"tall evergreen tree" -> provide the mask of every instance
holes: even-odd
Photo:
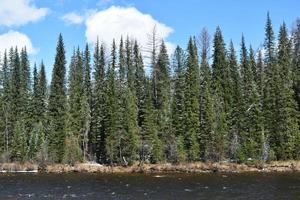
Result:
[[[231,99],[229,107],[231,108],[229,112],[228,124],[229,126],[229,138],[228,138],[230,142],[229,154],[230,158],[234,159],[238,159],[237,158],[238,151],[240,147],[240,142],[241,134],[243,127],[244,119],[243,110],[243,102],[241,82],[240,72],[233,43],[232,40],[230,43],[228,57],[228,63],[230,70],[230,81]]]
[[[274,146],[276,142],[276,132],[277,132],[276,128],[277,124],[275,115],[277,111],[276,98],[276,80],[278,76],[278,68],[276,65],[275,51],[275,47],[274,34],[272,24],[269,13],[267,15],[267,20],[265,30],[265,40],[264,44],[265,52],[265,71],[264,86],[263,103],[264,131],[267,139],[267,143],[270,143],[270,156],[274,155]]]
[[[294,97],[294,92],[292,89],[292,78],[291,55],[291,46],[287,30],[284,23],[280,28],[278,46],[278,78],[276,81],[279,85],[277,89],[277,105],[278,103],[276,119],[278,130],[278,136],[276,136],[276,147],[275,152],[278,159],[291,159],[299,157],[299,153],[297,150],[297,144],[299,136],[299,126],[297,106]]]
[[[214,121],[215,121],[214,128],[214,134],[211,138],[211,149],[210,159],[215,160],[220,160],[224,158],[226,153],[226,148],[228,140],[227,135],[228,137],[228,128],[226,112],[228,108],[228,97],[230,97],[228,84],[230,83],[229,78],[229,71],[228,66],[226,62],[226,50],[225,45],[220,27],[217,27],[216,32],[214,36],[213,45],[214,49],[213,52],[212,75],[212,85],[213,103],[214,101],[213,109],[216,114]]]
[[[199,159],[199,147],[198,140],[200,124],[199,123],[200,116],[199,109],[200,86],[199,71],[198,61],[196,47],[192,38],[190,38],[187,51],[188,51],[187,60],[187,68],[185,80],[185,144],[187,152],[188,160],[193,161]]]
[[[135,69],[135,74],[134,85],[137,103],[138,113],[138,125],[141,127],[143,123],[144,119],[145,98],[145,74],[143,61],[142,57],[137,41],[135,41],[133,49],[133,65]]]
[[[99,45],[98,39],[95,46],[94,55],[94,80],[93,95],[91,115],[92,116],[91,127],[91,132],[89,136],[89,150],[90,154],[95,156],[97,160],[101,163],[106,163],[106,149],[105,144],[106,138],[104,118],[106,112],[104,107],[106,102],[105,99],[105,94],[106,96],[105,89],[105,51],[103,45]]]
[[[48,108],[49,128],[48,138],[49,142],[49,151],[54,162],[61,162],[63,158],[65,135],[66,106],[66,90],[65,81],[66,83],[65,76],[66,70],[65,66],[66,62],[64,44],[62,35],[60,33],[56,49],[56,53],[54,65],[50,87],[49,102]]]
[[[90,52],[88,44],[86,44],[83,57],[82,59],[83,61],[83,66],[84,84],[84,94],[87,98],[87,99],[89,106],[91,106],[92,96],[92,90],[91,73],[91,66],[90,62],[91,59]]]
[[[185,57],[183,49],[178,46],[177,46],[174,53],[173,64],[174,75],[173,80],[173,85],[172,89],[174,90],[173,94],[172,103],[172,126],[176,136],[184,135],[185,132],[184,127],[185,120],[184,117],[185,112],[184,105],[184,100],[185,94],[183,89],[181,89],[185,87]]]
[[[172,95],[172,131],[174,134],[176,138],[177,145],[176,152],[176,156],[178,161],[185,161],[186,159],[186,153],[184,144],[185,126],[185,91],[181,88],[185,88],[185,74],[186,70],[185,61],[185,55],[183,49],[178,46],[177,46],[174,53],[173,60],[173,68],[174,74],[172,82],[173,82],[172,87],[173,94]]]
[[[83,72],[83,64],[81,54],[79,48],[73,53],[73,54],[70,65],[68,95],[68,131],[73,134],[76,138],[80,137],[80,133],[82,128],[81,113],[80,114],[81,107],[81,103],[82,95],[84,95],[84,90],[83,79],[84,81]]]
[[[156,86],[155,85],[156,91],[156,97],[154,92],[153,98],[154,96],[154,106],[157,111],[157,119],[159,138],[166,144],[165,147],[167,152],[170,147],[167,143],[169,144],[170,134],[169,136],[170,131],[169,129],[171,121],[170,120],[170,78],[169,59],[164,41],[162,41],[161,45],[160,50],[156,64],[156,82],[155,80]]]
[[[111,53],[111,61],[108,70],[107,80],[106,97],[107,104],[106,123],[106,127],[107,127],[106,131],[107,135],[106,142],[106,150],[109,163],[111,163],[115,162],[118,155],[117,145],[120,138],[117,137],[118,115],[118,106],[117,97],[116,90],[117,92],[116,83],[116,78],[115,71],[117,62],[116,59],[116,46],[115,41],[113,41]]]

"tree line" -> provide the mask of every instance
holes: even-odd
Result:
[[[210,57],[210,36],[207,30],[203,29],[199,37],[190,37],[186,50],[178,46],[170,58],[165,44],[156,34],[155,29],[149,36],[149,44],[147,48],[150,72],[145,72],[144,55],[138,41],[127,38],[121,38],[117,45],[114,39],[108,53],[104,45],[97,40],[92,56],[88,44],[82,51],[79,47],[74,49],[68,69],[66,67],[65,49],[62,35],[59,35],[50,86],[47,82],[43,61],[38,67],[35,63],[31,71],[26,48],[19,50],[15,48],[5,51],[1,57],[0,96],[0,153],[2,162],[11,162],[22,161],[68,163],[87,161],[94,161],[105,164],[130,165],[137,161],[143,163],[211,161],[219,161],[226,160],[239,162],[300,159],[299,109],[300,97],[300,19],[290,35],[284,22],[280,27],[277,41],[274,33],[271,20],[268,13],[265,29],[265,38],[263,48],[256,51],[246,43],[242,35],[238,56],[232,41],[226,46],[221,29],[217,27],[212,39],[212,57]]]

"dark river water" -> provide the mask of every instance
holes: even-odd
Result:
[[[266,173],[268,174],[260,173],[224,174],[215,173],[201,174],[167,174],[159,175],[151,174],[147,175],[139,174],[86,174],[82,173],[62,174],[0,174],[0,199],[159,199],[163,200],[172,199],[178,199],[182,200],[191,199],[269,199],[300,199],[300,173]]]

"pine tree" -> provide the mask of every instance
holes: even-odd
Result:
[[[126,75],[127,56],[126,57],[127,51],[125,53],[123,38],[122,36],[120,40],[119,53],[119,76],[120,82],[125,83]],[[126,43],[126,48],[127,46],[127,41]]]
[[[83,86],[84,88],[84,94],[87,98],[87,99],[89,106],[91,106],[92,96],[92,91],[91,74],[91,67],[90,60],[91,60],[90,56],[90,52],[88,44],[87,43],[84,52],[84,54],[82,58],[83,62],[83,66],[84,82]]]
[[[184,106],[185,100],[184,98],[185,96],[183,88],[185,87],[185,70],[186,72],[185,65],[185,57],[183,49],[178,46],[177,46],[174,53],[173,64],[174,75],[173,80],[173,84],[172,89],[174,90],[173,94],[172,109],[172,126],[176,136],[183,136],[185,132],[184,127],[185,120],[184,118],[185,110]]]
[[[153,96],[152,85],[153,85],[150,80],[146,80],[146,88],[145,109],[145,117],[144,122],[142,128],[142,133],[140,139],[141,144],[140,145],[140,157],[141,165],[143,165],[144,161],[149,161],[152,163],[158,163],[158,162],[162,161],[163,155],[163,148],[162,143],[159,137],[158,136],[158,126],[156,120],[157,116],[157,112],[154,108],[153,101]]]
[[[275,51],[275,47],[274,34],[270,17],[268,12],[266,25],[265,30],[265,38],[264,47],[266,52],[265,55],[265,71],[263,99],[263,104],[264,130],[267,142],[270,143],[270,155],[274,154],[274,150],[277,139],[276,137],[277,129],[276,131],[277,124],[275,115],[277,111],[276,100],[276,91],[278,86],[276,82],[276,78],[278,77],[278,70],[276,64]]]
[[[40,65],[40,70],[38,74],[37,92],[38,94],[38,108],[39,114],[38,112],[39,120],[39,121],[43,123],[44,127],[46,122],[47,103],[47,98],[48,94],[47,89],[47,82],[45,68],[43,61],[42,61]]]
[[[20,95],[22,94],[21,91],[22,91],[21,87],[20,60],[19,55],[17,47],[15,50],[11,49],[9,57],[9,64],[12,71],[11,74],[11,87],[10,85],[11,92],[10,90],[11,96],[11,103],[12,121],[12,125],[20,119],[21,119],[21,114],[22,106],[20,107],[22,101],[21,100],[22,96]]]
[[[258,93],[259,91],[260,99],[263,95],[264,85],[263,86],[264,82],[264,65],[262,51],[260,50],[259,49],[258,54],[257,60],[256,62],[257,70],[255,78],[255,81],[258,88]]]
[[[118,143],[117,133],[118,107],[117,96],[116,91],[116,77],[115,73],[116,65],[116,46],[115,41],[113,41],[111,53],[111,62],[109,66],[107,78],[106,99],[107,104],[106,119],[105,118],[107,130],[106,131],[107,135],[106,142],[106,150],[109,163],[111,164],[115,162],[118,155],[117,145]]]
[[[187,69],[185,79],[185,127],[185,143],[187,155],[189,161],[194,161],[199,159],[199,147],[198,140],[200,124],[199,123],[200,116],[199,109],[200,85],[198,60],[197,55],[196,46],[194,46],[194,42],[192,38],[190,38],[187,51],[188,52],[187,59]]]
[[[47,137],[49,141],[49,150],[51,154],[53,161],[57,162],[61,162],[63,158],[65,135],[66,106],[66,96],[65,75],[66,71],[65,66],[66,62],[65,57],[65,52],[63,38],[61,34],[59,36],[56,52],[55,60],[50,87],[49,102],[48,109],[49,127],[49,131]]]
[[[84,80],[83,87],[84,95],[81,96],[81,112],[80,110],[81,115],[82,129],[81,127],[82,137],[82,147],[84,160],[88,160],[87,154],[90,153],[89,150],[89,138],[91,134],[91,120],[92,100],[92,86],[91,75],[90,52],[88,44],[86,44],[86,45],[83,57],[83,70]]]
[[[228,114],[226,114],[228,107],[228,98],[230,97],[229,88],[228,84],[230,83],[229,76],[229,68],[226,62],[226,51],[225,44],[223,40],[222,33],[220,27],[217,27],[216,34],[215,32],[213,43],[214,50],[213,51],[212,76],[212,93],[213,103],[213,112],[215,113],[215,117],[213,127],[214,127],[213,136],[211,137],[210,152],[210,159],[218,161],[224,158],[226,153],[226,149],[228,141],[228,126],[227,122]]]
[[[211,72],[210,67],[208,62],[209,60],[209,45],[210,39],[208,31],[204,28],[201,33],[200,38],[201,54],[200,71],[200,99],[199,97],[200,109],[200,136],[199,140],[200,148],[200,158],[204,159],[204,160],[208,159],[209,152],[210,146],[210,138],[212,137],[213,125],[214,121],[213,110],[212,94],[211,89]]]
[[[39,152],[45,140],[45,129],[43,124],[41,123],[43,122],[39,122],[39,123],[34,124],[32,130],[28,139],[28,157],[31,161],[32,160],[36,161],[37,159],[38,152]]]
[[[172,119],[171,117],[172,123],[172,132],[176,138],[176,160],[182,162],[184,162],[186,158],[186,153],[184,140],[185,130],[185,94],[183,89],[181,89],[185,87],[185,74],[186,70],[185,61],[185,55],[183,49],[178,46],[177,46],[174,53],[173,60],[173,68],[174,74],[172,82],[172,92],[173,90],[172,99],[172,108],[171,112]]]
[[[138,130],[139,132],[138,126],[138,122],[137,118],[138,114],[138,111],[135,99],[136,100],[134,92],[131,91],[129,87],[128,86],[125,92],[125,114],[124,118],[125,122],[125,129],[126,131],[124,135],[123,142],[121,142],[122,146],[122,158],[124,163],[125,161],[125,164],[131,164],[135,161],[137,157],[138,147],[138,139],[139,141],[138,134]]]
[[[117,128],[116,133],[117,144],[118,158],[117,162],[120,164],[123,163],[126,165],[128,164],[126,159],[124,156],[125,151],[126,147],[124,146],[125,138],[128,132],[127,131],[126,126],[127,128],[126,107],[127,81],[125,77],[126,69],[125,71],[126,65],[126,54],[125,50],[123,46],[123,40],[121,36],[121,38],[119,48],[119,52],[118,57],[119,55],[118,66],[117,64],[118,69],[115,76],[116,82],[116,89],[115,94],[116,92],[117,105],[118,109],[116,115],[117,119],[116,124]]]
[[[38,122],[40,118],[39,113],[40,112],[39,109],[40,108],[39,105],[40,102],[39,101],[38,85],[38,78],[39,80],[36,64],[34,64],[33,73],[33,86],[32,103],[31,101],[32,107],[32,114],[33,114],[32,118],[33,123],[37,123]]]
[[[127,80],[128,84],[132,91],[134,90],[134,82],[135,70],[133,65],[133,61],[132,56],[133,58],[132,45],[133,45],[128,36],[125,43],[125,55],[124,55],[126,63],[126,67],[125,71],[127,72]]]
[[[73,53],[73,54],[70,65],[69,79],[68,96],[68,108],[69,106],[68,115],[68,132],[72,133],[75,137],[80,138],[81,138],[81,131],[83,123],[81,119],[81,103],[82,95],[84,95],[84,87],[83,83],[84,79],[83,74],[83,64],[81,54],[79,48]]]
[[[93,95],[92,104],[91,117],[92,115],[91,124],[91,132],[89,136],[89,153],[96,157],[97,161],[101,163],[106,163],[106,147],[105,143],[106,139],[105,128],[104,117],[106,112],[104,108],[106,102],[105,94],[106,96],[105,89],[105,53],[103,45],[99,46],[99,42],[98,39],[95,46],[94,57],[94,82]]]
[[[226,50],[225,45],[220,27],[217,27],[214,37],[213,44],[213,49],[214,47],[213,53],[212,74],[212,88],[214,91],[220,91],[221,93],[215,95],[218,95],[223,99],[224,103],[224,108],[226,112],[228,101],[229,89],[228,84],[230,83],[229,78],[229,71],[228,66],[226,62]]]
[[[27,149],[26,144],[26,139],[25,126],[23,122],[21,121],[17,121],[14,127],[14,134],[12,140],[12,146],[11,159],[14,161],[21,161],[21,162],[25,161],[27,153],[26,150]]]
[[[81,117],[80,122],[81,120],[81,137],[79,141],[82,148],[83,157],[84,161],[89,160],[91,160],[91,158],[89,154],[89,136],[91,128],[91,113],[89,101],[88,97],[85,95],[83,95],[81,99],[81,103],[80,108],[81,108],[80,113]]]
[[[145,95],[145,74],[143,61],[142,57],[137,41],[135,41],[133,49],[133,65],[135,69],[135,77],[134,84],[135,92],[137,100],[138,116],[138,125],[141,127],[143,123],[144,119]]]
[[[3,150],[4,152],[8,152],[11,145],[12,131],[13,128],[12,124],[12,120],[11,105],[12,107],[11,100],[11,70],[12,72],[10,65],[7,55],[7,54],[6,50],[4,53],[2,67],[2,104],[2,113],[1,118],[3,122]]]
[[[294,97],[294,92],[292,89],[292,79],[291,56],[291,45],[288,36],[288,32],[284,23],[280,28],[278,46],[278,74],[279,72],[278,80],[275,81],[279,84],[277,98],[277,103],[278,103],[276,119],[278,127],[278,133],[275,152],[278,159],[291,159],[299,157],[299,154],[296,150],[297,137],[299,137],[299,126],[297,106]]]
[[[296,27],[293,34],[293,43],[292,62],[292,71],[293,77],[292,75],[293,85],[294,94],[297,104],[298,111],[299,111],[300,105],[300,20],[298,19],[296,23]],[[300,150],[300,137],[298,134],[298,137],[296,139],[296,152],[299,152]],[[299,122],[299,118],[298,116],[298,120]]]
[[[160,50],[156,64],[155,68],[157,72],[156,73],[156,81],[155,79],[156,87],[155,85],[156,91],[156,97],[155,94],[153,95],[154,99],[154,107],[157,111],[157,120],[159,139],[166,144],[165,146],[167,152],[170,147],[167,143],[169,143],[168,139],[170,139],[170,131],[169,129],[171,121],[170,120],[170,78],[169,59],[164,41],[162,41],[160,48]]]
[[[243,108],[243,102],[241,82],[240,72],[239,67],[237,61],[236,54],[233,43],[231,40],[229,47],[228,58],[228,63],[230,71],[230,86],[231,94],[229,106],[230,108],[228,120],[229,131],[229,135],[228,137],[230,146],[229,150],[229,154],[230,158],[236,160],[237,158],[238,149],[240,148],[240,139],[244,121]]]
[[[298,106],[298,110],[300,107],[300,20],[299,18],[296,22],[296,27],[294,31],[293,30],[293,35],[292,40],[293,38],[293,48],[292,57],[293,77],[292,75],[293,81],[293,87],[295,94],[295,98],[297,102]]]

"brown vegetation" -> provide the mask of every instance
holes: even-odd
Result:
[[[4,163],[0,164],[0,172],[34,172],[59,173],[76,172],[99,173],[136,173],[140,172],[147,173],[168,173],[172,172],[191,173],[219,172],[277,172],[300,172],[300,161],[274,161],[267,164],[258,163],[254,164],[240,164],[227,162],[209,163],[199,162],[180,164],[176,164],[176,165],[168,163],[162,164],[145,164],[142,170],[138,164],[139,163],[135,163],[131,166],[111,166],[103,165],[95,163],[77,163],[72,166],[64,164],[52,164],[41,167],[36,164],[32,163]]]

